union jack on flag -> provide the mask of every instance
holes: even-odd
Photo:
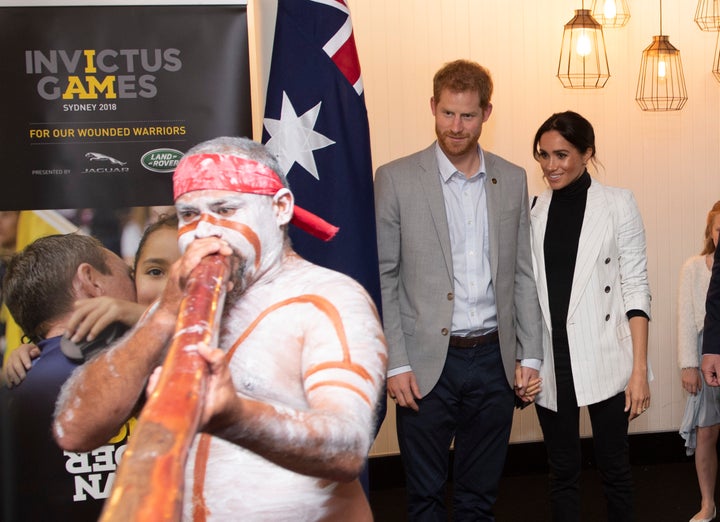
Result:
[[[374,209],[373,181],[368,122],[359,61],[355,45],[349,9],[344,0],[279,0],[271,67],[265,107],[263,142],[277,156],[299,205],[339,227],[339,233],[327,244],[291,226],[291,237],[295,250],[308,260],[351,276],[363,285],[380,309],[380,296]]]

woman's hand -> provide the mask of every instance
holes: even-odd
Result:
[[[145,307],[134,302],[102,296],[77,300],[74,305],[74,310],[66,326],[66,336],[76,343],[94,340],[106,327],[115,322],[120,322],[130,327],[134,326],[145,311]]]
[[[702,388],[702,376],[698,368],[691,367],[681,369],[681,378],[683,387],[689,394],[696,395]]]
[[[2,368],[2,372],[0,378],[5,385],[9,388],[20,384],[25,378],[32,365],[32,360],[38,357],[41,353],[40,349],[35,344],[21,344],[8,355],[6,363]]]
[[[650,405],[650,392],[647,377],[647,371],[643,372],[633,371],[625,393],[626,398],[624,411],[629,413],[629,420],[632,420],[643,413]]]

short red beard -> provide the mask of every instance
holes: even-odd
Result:
[[[478,136],[473,140],[471,135],[467,134],[468,133],[455,134],[448,132],[439,132],[436,128],[436,133],[441,150],[449,157],[463,156],[477,149]],[[467,140],[464,145],[460,146],[449,140],[450,137],[457,138],[462,138]]]

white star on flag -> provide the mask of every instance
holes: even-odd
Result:
[[[299,117],[286,92],[283,90],[283,96],[280,120],[269,118],[264,118],[264,126],[271,137],[266,143],[267,147],[277,158],[283,171],[287,174],[295,162],[306,170],[315,178],[319,180],[319,175],[313,151],[324,148],[335,143],[324,135],[315,131],[314,127],[320,111],[322,101]]]

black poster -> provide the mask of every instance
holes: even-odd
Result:
[[[251,114],[246,6],[182,6],[0,7],[0,99],[5,107],[0,122],[0,149],[3,183],[0,193],[0,210],[172,205],[172,173],[183,152],[200,141],[222,135],[251,136]]]

